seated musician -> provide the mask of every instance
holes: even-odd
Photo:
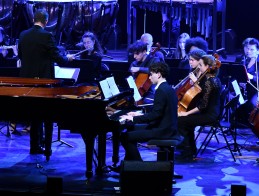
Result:
[[[108,71],[109,69],[109,67],[105,64],[101,62],[103,57],[103,50],[99,41],[96,35],[92,32],[89,31],[83,34],[85,35],[82,36],[82,40],[80,43],[76,44],[76,48],[80,50],[81,50],[81,52],[79,58],[82,59],[88,59],[92,60],[96,62],[96,69],[97,67],[96,73],[97,73],[96,77],[99,78],[101,77],[101,72],[104,71]]]
[[[141,41],[147,44],[147,54],[150,54],[160,59],[160,61],[165,61],[165,58],[163,52],[160,51],[160,45],[159,48],[156,44],[156,47],[153,47],[153,36],[149,33],[143,33],[138,41]],[[132,53],[129,53],[128,58],[128,62],[131,63],[134,61],[134,57]]]
[[[201,72],[200,72],[198,67],[199,63],[200,60],[203,55],[206,55],[206,52],[200,49],[197,48],[192,50],[188,53],[188,58],[190,67],[190,71],[191,71],[189,75],[193,82],[196,82],[199,77],[201,76]]]
[[[121,118],[132,124],[127,127],[127,131],[122,132],[120,138],[121,143],[125,151],[125,155],[124,160],[129,160],[142,161],[140,153],[136,144],[146,142],[151,139],[164,139],[173,138],[181,140],[181,138],[177,130],[177,97],[174,89],[167,83],[166,78],[169,73],[169,68],[167,64],[163,62],[157,62],[152,64],[148,67],[150,71],[149,78],[154,85],[156,85],[154,104],[152,111],[144,114],[137,112],[130,112],[125,115],[122,115]],[[117,168],[110,168],[117,173],[119,171],[119,167]]]
[[[181,158],[188,159],[192,159],[195,154],[197,150],[194,138],[194,132],[196,126],[200,126],[212,123],[216,121],[219,115],[220,109],[220,102],[221,82],[219,78],[217,77],[219,65],[218,67],[217,65],[219,61],[215,59],[213,55],[205,55],[201,57],[198,65],[200,70],[202,74],[205,73],[203,81],[199,85],[201,88],[200,98],[198,102],[194,108],[187,111],[182,111],[178,112],[178,129],[181,135],[184,136],[184,140],[181,146],[182,150]]]
[[[148,44],[141,41],[136,41],[135,43],[131,44],[128,50],[130,54],[131,52],[134,56],[135,61],[132,62],[130,66],[129,70],[132,74],[136,82],[137,79],[138,81],[138,75],[139,73],[143,73],[147,75],[146,79],[148,80],[149,68],[149,66],[156,62],[160,62],[160,60],[159,58],[147,53],[147,46]],[[153,103],[154,95],[154,89],[155,85],[151,85],[150,88],[146,89],[145,88],[146,92],[142,95],[143,99],[143,104],[146,104]],[[140,81],[141,83],[145,83],[146,81],[147,80],[143,81]]]
[[[201,49],[207,53],[208,49],[208,44],[206,40],[205,40],[201,37],[194,37],[187,39],[185,45],[185,51],[188,56],[189,52],[193,50],[194,49]],[[189,64],[188,59],[183,59],[180,63],[178,67],[178,68],[185,69],[189,69]]]
[[[176,44],[176,48],[174,52],[174,58],[177,59],[183,59],[183,60],[187,58],[188,52],[187,54],[185,48],[186,42],[190,37],[191,36],[187,33],[182,33],[177,39]]]
[[[6,60],[8,58],[12,58],[17,57],[18,53],[17,46],[15,45],[11,45],[10,47],[8,41],[7,37],[8,37],[5,32],[3,28],[3,27],[0,26],[0,65],[5,65],[7,63]]]
[[[251,112],[256,106],[258,102],[258,93],[257,88],[258,90],[257,81],[258,75],[257,73],[256,75],[259,64],[259,60],[258,56],[259,52],[259,41],[255,38],[249,37],[244,40],[243,43],[244,54],[235,60],[238,62],[246,66],[247,72],[247,73],[249,80],[246,84],[245,86],[246,96],[246,100],[248,100],[237,109],[236,114],[237,121],[246,125],[248,125],[248,121],[249,115]]]
[[[198,66],[199,65],[199,61],[203,55],[207,55],[206,54],[203,50],[196,48],[189,52],[187,56],[188,56],[190,71],[188,78],[186,77],[189,80],[183,80],[180,82],[174,87],[176,91],[178,96],[181,94],[182,95],[186,94],[185,93],[180,91],[184,89],[187,90],[188,90],[188,87],[191,87],[197,80],[201,75],[201,73]],[[184,86],[187,85],[189,86]],[[180,98],[179,96],[178,98]]]

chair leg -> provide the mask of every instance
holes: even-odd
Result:
[[[211,128],[209,132],[208,132],[206,136],[198,150],[195,156],[196,158],[197,156],[200,152],[202,150],[202,152],[202,154],[204,150],[207,146],[212,137],[214,133],[214,131],[212,127]],[[203,151],[202,149],[203,147],[204,145],[204,147]]]

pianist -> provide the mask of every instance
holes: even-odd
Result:
[[[166,78],[169,72],[169,68],[167,64],[163,62],[156,62],[158,63],[151,64],[149,68],[150,73],[149,77],[152,83],[156,85],[155,91],[154,104],[152,111],[146,114],[142,114],[138,112],[130,112],[126,115],[122,115],[121,118],[132,124],[131,128],[127,128],[124,132],[121,133],[120,140],[122,145],[125,150],[125,155],[124,160],[129,160],[142,161],[142,158],[136,144],[146,142],[151,139],[166,139],[171,138],[180,139],[177,129],[177,98],[175,90],[167,83]],[[119,171],[119,168],[110,168],[114,171]]]

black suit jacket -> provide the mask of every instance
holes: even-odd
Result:
[[[148,113],[141,116],[135,116],[133,119],[134,124],[139,123],[148,123],[147,129],[151,129],[150,130],[149,134],[154,138],[160,139],[161,138],[173,138],[178,139],[179,135],[177,133],[177,106],[178,100],[175,91],[167,82],[164,82],[160,84],[160,85],[157,90],[156,88],[155,94],[154,103],[152,111]]]
[[[54,61],[58,64],[64,64],[68,62],[67,57],[63,57],[59,52],[59,49],[57,48],[55,40],[52,34],[41,27],[37,25],[35,25],[29,29],[22,32],[19,37],[18,50],[18,55],[21,60],[20,77],[27,77],[32,78],[36,77],[43,78],[54,78]]]

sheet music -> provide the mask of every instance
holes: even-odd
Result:
[[[112,95],[116,95],[120,93],[120,92],[116,83],[115,84],[115,80],[113,76],[111,77],[106,78],[107,81],[111,91]]]
[[[60,78],[71,79],[75,79],[73,80],[77,81],[80,70],[80,68],[70,68],[64,67],[54,66],[55,74],[55,78]]]
[[[105,99],[112,97],[112,92],[111,91],[108,83],[107,80],[103,80],[99,82],[101,89]]]
[[[232,80],[232,85],[234,89],[236,95],[240,94],[239,95],[239,103],[242,104],[245,102],[242,94],[239,86],[236,80],[234,80],[233,82]]]
[[[109,77],[101,81],[99,81],[100,86],[103,93],[105,99],[109,98],[120,93],[120,92],[117,85],[116,84],[113,76],[112,76],[110,77]]]
[[[134,98],[135,102],[140,100],[142,98],[140,94],[136,85],[135,81],[132,76],[130,76],[126,78],[127,81],[129,85],[129,87],[134,89]]]

